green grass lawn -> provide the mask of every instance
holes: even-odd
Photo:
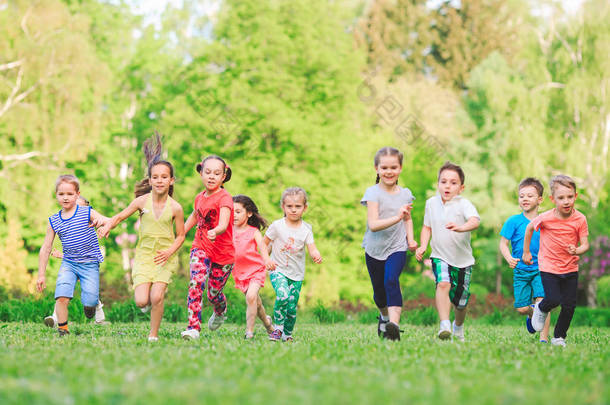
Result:
[[[343,324],[325,325],[298,323],[293,344],[269,342],[259,325],[253,342],[243,341],[243,326],[227,324],[214,333],[204,332],[200,341],[183,341],[179,337],[183,324],[162,324],[161,340],[154,344],[147,343],[147,323],[121,324],[101,327],[90,324],[72,324],[70,337],[60,339],[54,331],[41,324],[0,323],[0,404],[90,404],[135,403],[158,404],[178,403],[301,404],[423,403],[428,404],[610,404],[609,372],[610,368],[609,328],[571,328],[567,348],[552,347],[540,344],[521,327],[473,325],[466,329],[467,343],[439,342],[435,337],[436,328],[404,325],[405,332],[400,342],[379,341],[376,335],[376,325]]]

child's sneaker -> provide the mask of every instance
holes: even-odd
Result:
[[[53,315],[45,317],[44,320],[44,324],[49,327],[54,328],[58,327],[57,326],[57,320],[55,316],[55,314],[53,314]]]
[[[384,333],[384,337],[390,340],[396,340],[400,341],[400,330],[398,325],[392,322],[388,321],[386,325],[386,332]]]
[[[558,346],[565,347],[566,345],[565,339],[563,338],[552,338],[551,341],[551,345],[554,346]]]
[[[525,321],[527,331],[531,334],[537,333],[535,332],[537,331],[533,328],[532,324],[531,319],[528,315]]]
[[[438,337],[439,339],[444,340],[450,339],[452,333],[450,329],[451,328],[446,325],[442,325],[438,333]]]
[[[278,329],[276,329],[270,334],[269,335],[269,340],[274,341],[280,341],[282,338],[282,331]]]
[[[539,307],[540,302],[537,302],[534,307],[534,311],[531,319],[532,327],[533,327],[535,331],[540,331],[543,329],[548,313],[541,310]]]
[[[377,317],[378,321],[378,330],[377,328],[378,336],[381,337],[381,336],[385,337],[386,327],[389,320],[383,320],[380,315]]]
[[[195,340],[199,338],[200,333],[198,330],[194,329],[188,329],[182,332],[181,331],[181,335],[184,340]]]
[[[293,340],[292,336],[288,335],[289,336],[284,335],[283,337],[282,335],[282,341],[285,342],[293,342]]]
[[[100,302],[98,302],[95,312],[95,324],[98,325],[108,325],[111,323],[107,321],[106,322],[105,315],[103,309],[103,304]]]
[[[61,328],[58,328],[58,333],[59,337],[63,337],[68,335],[70,334],[69,330]]]
[[[140,309],[142,313],[146,313],[150,311],[151,307],[150,303],[149,305],[145,306],[146,307],[141,307]],[[97,312],[97,306],[96,308],[96,314]]]
[[[149,336],[148,338],[148,342],[158,342],[159,338],[154,336]]]
[[[452,325],[452,328],[453,338],[458,340],[459,341],[463,342],[465,341],[464,332],[464,326],[459,327],[455,324],[455,320]]]
[[[208,328],[212,331],[216,330],[223,324],[225,320],[225,316],[223,315],[218,315],[214,312],[212,312],[212,314],[209,319],[208,322]]]

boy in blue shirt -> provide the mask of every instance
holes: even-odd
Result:
[[[530,243],[530,249],[534,262],[530,265],[525,264],[521,259],[523,252],[523,245],[526,227],[532,220],[538,216],[538,209],[541,202],[544,189],[539,180],[530,177],[522,180],[519,186],[518,203],[523,212],[520,214],[511,216],[504,224],[501,231],[500,251],[509,265],[514,271],[513,285],[514,289],[515,307],[520,314],[527,315],[526,324],[529,333],[536,333],[531,324],[531,317],[533,312],[532,303],[532,297],[537,302],[542,300],[544,296],[544,291],[538,266],[537,258],[539,247],[540,231],[535,232]],[[544,327],[540,334],[540,342],[547,343],[550,319],[548,316]],[[512,248],[509,250],[509,240]]]

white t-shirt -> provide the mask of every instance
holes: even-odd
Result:
[[[272,247],[271,258],[277,265],[276,270],[288,278],[295,281],[303,281],[305,273],[305,253],[304,249],[306,245],[314,243],[312,228],[308,223],[302,221],[300,227],[296,228],[289,227],[286,223],[285,218],[282,218],[273,222],[269,227],[265,234],[272,242]]]
[[[367,226],[362,245],[368,255],[378,260],[386,260],[391,254],[401,251],[407,251],[406,229],[403,220],[385,229],[374,232],[369,229],[367,220]],[[399,193],[391,194],[385,191],[377,184],[368,188],[361,200],[362,206],[367,206],[368,202],[374,202],[378,203],[378,218],[381,219],[389,218],[396,215],[401,207],[414,201],[414,197],[411,191],[407,188],[400,188]]]
[[[475,261],[472,252],[470,241],[470,232],[457,232],[449,230],[445,227],[448,222],[452,222],[458,225],[463,225],[469,218],[474,217],[480,218],[479,214],[472,203],[459,195],[444,204],[439,193],[426,201],[424,220],[424,225],[430,227],[432,232],[431,243],[432,250],[431,258],[438,258],[455,267],[462,268],[474,265]]]

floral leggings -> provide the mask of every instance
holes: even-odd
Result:
[[[218,315],[224,315],[227,305],[226,298],[222,291],[230,275],[233,268],[233,264],[221,265],[211,262],[202,249],[192,249],[190,256],[190,281],[187,301],[188,305],[188,329],[193,329],[200,330],[202,305],[202,300],[203,294],[208,283],[207,299],[214,308],[214,312]]]
[[[296,322],[296,311],[302,285],[303,281],[293,281],[277,271],[269,272],[270,281],[276,293],[276,299],[274,307],[274,324],[282,329],[285,336],[291,336]]]

